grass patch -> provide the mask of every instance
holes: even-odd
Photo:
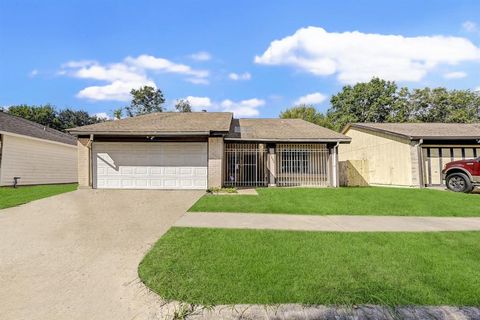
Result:
[[[139,266],[139,276],[145,284],[164,298],[208,305],[254,303],[269,304],[292,303],[338,305],[368,304],[395,305],[480,305],[480,232],[402,233],[331,233],[181,228],[173,228],[158,241]]]
[[[236,197],[217,197],[209,195],[204,196],[188,211],[203,212],[236,212],[259,213],[280,213],[314,215],[387,215],[410,216],[480,216],[480,196],[476,194],[466,194],[427,189],[418,189],[375,187],[362,187],[358,188],[257,188],[258,196],[243,195]]]
[[[10,187],[0,187],[0,209],[16,206],[27,203],[34,200],[40,199],[67,192],[73,191],[77,189],[77,184],[58,184],[54,185],[48,185],[26,186],[20,186],[15,189]]]

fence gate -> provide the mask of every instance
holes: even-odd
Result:
[[[276,149],[277,186],[328,186],[329,182],[328,175],[328,160],[329,152],[326,144],[277,144]]]
[[[268,182],[267,159],[267,149],[265,144],[228,143],[225,143],[225,164],[224,185],[232,187],[267,186]]]

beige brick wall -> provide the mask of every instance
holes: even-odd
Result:
[[[221,187],[223,180],[223,164],[224,148],[224,144],[223,137],[209,137],[208,142],[208,188],[217,187]]]
[[[89,140],[88,138],[79,138],[77,143],[78,147],[78,179],[79,187],[87,187],[91,186],[90,179],[90,157],[88,144]]]

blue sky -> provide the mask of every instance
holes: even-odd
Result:
[[[0,1],[0,106],[52,103],[60,108],[69,107],[110,115],[113,109],[128,104],[128,92],[131,87],[147,84],[154,85],[163,91],[170,109],[177,99],[188,98],[197,110],[232,111],[239,117],[277,117],[280,111],[298,102],[314,103],[320,110],[327,110],[329,97],[345,85],[379,76],[410,87],[441,86],[474,90],[480,87],[480,1],[182,1]]]

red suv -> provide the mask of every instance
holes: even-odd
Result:
[[[463,192],[467,193],[472,191],[475,186],[480,186],[480,157],[475,159],[463,160],[455,161],[447,163],[442,171],[443,177],[444,180],[448,189],[455,192]]]

